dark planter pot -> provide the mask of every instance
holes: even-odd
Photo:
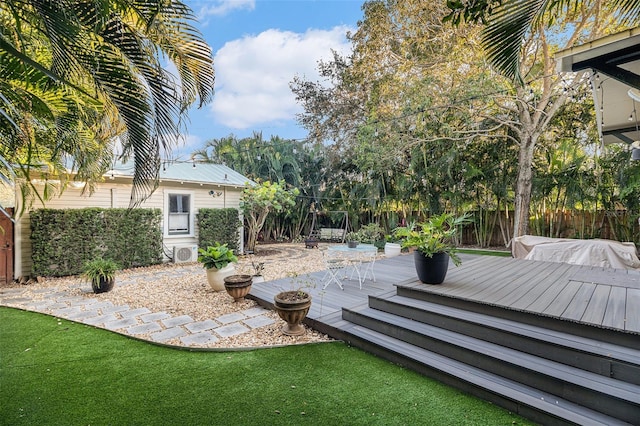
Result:
[[[426,284],[441,284],[445,279],[448,270],[449,262],[449,255],[446,253],[437,253],[430,257],[425,256],[422,252],[417,250],[414,253],[414,261],[417,274],[420,281]]]
[[[238,302],[243,300],[246,295],[250,292],[253,281],[253,277],[250,275],[231,275],[224,278],[224,286],[227,292],[234,300],[234,302]]]
[[[114,287],[115,283],[115,279],[105,279],[104,277],[100,277],[99,279],[92,281],[92,289],[94,293],[103,293],[111,291]]]
[[[356,248],[358,246],[359,242],[357,241],[347,241],[347,246],[350,248]]]
[[[318,240],[315,238],[309,238],[305,239],[305,248],[318,248]]]
[[[282,320],[286,323],[282,328],[283,334],[295,336],[304,334],[305,330],[301,323],[307,315],[311,305],[311,296],[303,291],[304,297],[291,300],[294,295],[302,293],[298,291],[285,291],[277,294],[274,298],[274,308]]]

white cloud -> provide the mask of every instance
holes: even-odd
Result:
[[[206,5],[201,7],[197,14],[200,21],[209,16],[223,16],[235,10],[246,10],[253,11],[255,8],[255,0],[215,0],[206,2]]]
[[[203,146],[204,142],[202,138],[196,135],[188,134],[183,134],[180,139],[182,139],[178,145],[180,151],[193,151],[193,150]]]
[[[204,141],[200,136],[189,134],[181,134],[176,138],[170,138],[170,153],[161,148],[160,154],[162,159],[166,159],[189,160],[189,153],[204,146]]]
[[[263,32],[255,36],[247,36],[227,43],[215,53],[214,62],[216,73],[216,90],[213,102],[210,107],[216,120],[221,124],[236,129],[256,128],[261,124],[293,120],[300,109],[288,85],[297,74],[313,81],[318,79],[317,64],[320,59],[330,60],[332,49],[344,54],[349,53],[350,45],[345,38],[347,31],[352,29],[345,26],[340,26],[329,30],[309,30],[303,34],[272,29]]]

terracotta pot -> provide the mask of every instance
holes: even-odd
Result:
[[[235,266],[233,263],[229,263],[228,265],[221,269],[211,268],[207,269],[207,279],[209,284],[214,291],[221,291],[225,289],[224,284],[224,278],[235,274]]]
[[[437,253],[430,257],[425,256],[422,252],[416,250],[414,253],[414,261],[417,275],[421,282],[428,284],[441,284],[445,279],[448,270],[449,262],[449,257],[448,253]]]
[[[115,278],[109,279],[105,279],[104,277],[100,277],[96,282],[96,280],[92,281],[92,289],[94,293],[103,293],[111,291],[114,287],[115,283]]]
[[[301,323],[307,315],[311,305],[311,297],[308,293],[297,291],[285,291],[277,294],[274,298],[274,307],[280,318],[284,320],[286,324],[282,328],[283,333],[287,335],[299,335],[304,334],[305,330]],[[302,294],[305,296],[292,301],[288,299],[297,294]]]
[[[252,283],[252,275],[231,275],[224,278],[224,286],[228,294],[233,298],[234,298],[234,302],[238,302],[244,299],[245,296],[250,292]]]

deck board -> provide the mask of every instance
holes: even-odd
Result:
[[[495,276],[505,273],[509,273],[509,265],[500,261],[501,259],[496,257],[492,259],[486,259],[484,263],[480,261],[476,263],[469,265],[465,263],[463,268],[455,268],[445,280],[443,288],[447,295],[467,298],[471,298],[491,284],[496,282]]]
[[[625,330],[630,331],[636,332],[640,332],[640,290],[636,289],[627,289],[626,319]]]
[[[581,283],[574,281],[570,281],[558,294],[551,302],[546,309],[543,310],[542,313],[552,316],[560,317],[581,287]]]
[[[613,286],[609,295],[605,312],[602,322],[602,326],[625,330],[626,314],[626,299],[627,289],[622,287]]]
[[[592,295],[597,287],[596,284],[588,283],[583,282],[573,298],[567,306],[566,310],[562,313],[561,317],[572,320],[580,320],[585,312]]]
[[[612,287],[607,285],[597,285],[594,291],[583,315],[581,321],[600,325],[602,324]]]
[[[598,284],[616,285],[631,288],[640,289],[640,275],[636,274],[629,274],[627,270],[588,270],[578,269],[572,278],[573,280]]]
[[[521,285],[525,285],[533,280],[549,266],[545,263],[541,262],[534,265],[525,265],[531,267],[523,268],[522,262],[510,262],[509,265],[511,268],[502,269],[499,273],[492,273],[492,283],[481,290],[473,294],[473,299],[486,303],[494,303]],[[515,274],[512,273],[514,268],[516,269]]]
[[[541,279],[537,285],[531,287],[528,292],[524,294],[517,300],[511,304],[511,308],[522,310],[536,310],[530,307],[536,303],[541,307],[536,311],[540,312],[547,307],[553,298],[561,291],[565,284],[565,277],[573,273],[571,265],[561,263],[561,267],[553,271],[553,273]]]
[[[546,278],[556,273],[556,271],[562,270],[563,264],[558,263],[547,267],[546,267],[536,275],[535,279],[530,279],[517,286],[510,286],[510,291],[506,292],[502,298],[497,299],[495,303],[511,307],[516,302],[521,299],[524,295],[529,294],[537,287],[544,287],[544,285]]]

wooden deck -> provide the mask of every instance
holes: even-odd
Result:
[[[376,283],[366,279],[360,291],[357,279],[343,281],[344,290],[333,284],[322,290],[323,271],[310,274],[310,279],[316,282],[315,288],[309,288],[314,302],[308,317],[313,322],[328,322],[333,323],[339,319],[342,308],[350,308],[367,303],[368,295],[378,295],[396,291],[396,284],[419,288],[423,291],[444,297],[473,301],[481,304],[608,329],[640,334],[640,271],[613,270],[548,262],[531,261],[500,257],[463,255],[462,266],[450,268],[445,282],[440,285],[426,285],[417,281],[412,255],[402,255],[392,258],[378,260],[375,265]],[[263,305],[271,306],[274,295],[290,286],[290,280],[284,279],[254,285],[250,294]]]

